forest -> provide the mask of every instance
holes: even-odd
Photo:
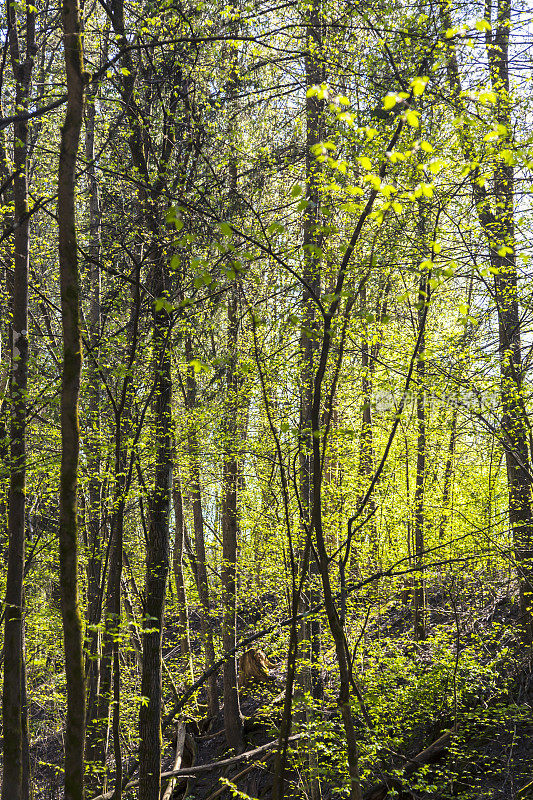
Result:
[[[533,792],[533,8],[526,0],[85,0],[6,0],[0,11],[0,568],[1,800],[528,800]]]

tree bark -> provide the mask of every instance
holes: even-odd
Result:
[[[317,232],[321,218],[320,167],[313,149],[323,137],[324,121],[324,104],[316,95],[308,96],[306,92],[305,106],[306,114],[306,183],[305,198],[308,204],[304,213],[303,228],[303,244],[304,266],[303,270],[302,323],[300,338],[300,445],[299,486],[304,528],[310,524],[313,502],[312,461],[313,448],[311,415],[314,375],[318,345],[318,334],[316,314],[316,301],[320,294],[321,281],[322,235]],[[321,0],[313,0],[306,13],[307,34],[305,57],[305,84],[308,92],[314,86],[321,84],[325,77],[321,54],[322,41],[321,26]],[[323,692],[318,663],[320,656],[320,621],[312,618],[301,625],[300,640],[308,643],[308,650],[302,652],[308,663],[301,677],[303,691],[309,691],[314,699],[319,699]],[[302,610],[316,604],[318,571],[315,559],[311,558],[309,564],[309,576],[302,594]]]
[[[143,700],[139,715],[139,800],[155,800],[159,798],[161,787],[161,717],[162,695],[162,664],[161,653],[164,611],[169,565],[169,520],[172,485],[172,467],[171,362],[168,341],[170,319],[164,308],[158,308],[157,299],[168,294],[164,255],[158,247],[154,253],[154,279],[152,289],[155,300],[153,315],[153,340],[155,373],[154,416],[156,459],[154,485],[149,504],[150,516],[146,558],[145,603],[145,619],[143,629],[143,656],[141,690]]]
[[[223,463],[221,516],[222,528],[222,562],[221,579],[223,598],[223,653],[229,653],[235,648],[236,638],[236,581],[237,557],[239,464],[236,450],[238,437],[239,383],[237,353],[239,328],[238,309],[238,286],[235,280],[228,298],[228,361],[226,380],[226,402],[223,438]],[[223,670],[224,724],[227,745],[239,753],[243,747],[243,722],[240,709],[237,679],[236,658],[235,654],[225,660]]]
[[[85,439],[89,477],[88,485],[87,556],[87,621],[85,665],[87,693],[85,756],[88,770],[88,784],[98,785],[90,777],[91,764],[97,760],[96,755],[98,732],[98,699],[100,684],[101,634],[97,626],[101,617],[102,550],[103,535],[101,499],[102,488],[100,446],[101,427],[100,410],[100,376],[98,372],[101,326],[100,296],[101,290],[100,259],[100,207],[98,182],[96,176],[94,143],[95,139],[96,95],[94,91],[88,96],[85,125],[85,151],[89,196],[89,255],[90,305],[88,313],[88,335],[91,352],[87,366],[88,429]]]
[[[67,83],[67,105],[65,121],[61,131],[58,190],[59,253],[62,327],[63,335],[63,360],[61,398],[61,459],[59,540],[61,607],[63,628],[67,690],[67,710],[65,734],[64,794],[65,800],[82,800],[84,779],[85,687],[83,663],[82,629],[78,598],[77,490],[80,435],[79,431],[78,404],[82,360],[79,312],[79,283],[75,219],[75,172],[83,114],[84,84],[83,56],[79,7],[76,0],[62,0],[63,43]]]
[[[25,553],[26,433],[26,398],[28,379],[28,289],[30,229],[28,211],[28,123],[23,120],[14,123],[13,133],[14,173],[13,189],[15,237],[14,246],[14,273],[12,303],[11,441],[10,446],[10,481],[8,507],[8,554],[5,605],[4,668],[2,706],[3,732],[3,767],[2,800],[22,800],[28,797],[29,776],[23,768],[26,727],[24,723],[25,694],[23,616],[23,588]],[[16,7],[7,0],[7,10],[9,47],[13,72],[16,81],[15,96],[15,107],[18,111],[27,109],[35,51],[35,11],[28,11],[26,18],[26,51],[24,59],[20,48]]]

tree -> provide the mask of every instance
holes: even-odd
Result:
[[[23,590],[25,551],[26,434],[28,367],[28,294],[30,222],[28,208],[28,127],[25,119],[14,122],[13,131],[13,185],[15,237],[14,246],[14,268],[12,302],[12,340],[10,482],[8,520],[9,547],[7,568],[4,649],[3,717],[4,767],[2,787],[2,800],[28,798],[30,778],[24,752],[28,739],[27,721],[24,710],[26,704],[24,671],[23,624]],[[9,49],[12,69],[15,80],[15,108],[25,112],[29,106],[32,75],[36,50],[35,39],[35,9],[27,8],[24,43],[21,39],[21,28],[16,8],[8,3],[7,8]]]
[[[75,0],[65,0],[62,6],[63,46],[67,86],[67,104],[65,121],[61,131],[61,148],[59,162],[58,193],[59,258],[61,293],[61,313],[63,337],[63,357],[61,399],[61,459],[59,540],[61,605],[67,686],[67,713],[65,735],[64,800],[82,800],[84,783],[85,688],[82,649],[82,628],[78,598],[77,494],[78,480],[79,440],[78,402],[81,368],[81,339],[79,315],[79,285],[75,209],[75,181],[76,165],[83,115],[84,90],[88,77],[84,70],[79,6]]]

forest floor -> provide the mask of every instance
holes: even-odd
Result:
[[[377,728],[371,734],[361,734],[362,768],[365,797],[428,800],[459,798],[463,800],[526,800],[533,797],[533,681],[529,656],[517,639],[518,607],[511,594],[494,594],[475,615],[457,602],[452,609],[438,593],[429,597],[429,636],[426,642],[414,642],[411,636],[412,618],[410,606],[401,601],[390,602],[365,628],[363,648],[368,648],[368,668],[359,675],[360,685]],[[271,797],[273,759],[271,754],[255,766],[242,762],[224,770],[217,769],[174,786],[173,799],[206,800],[232,796],[219,778],[235,781],[238,791],[261,800]],[[342,732],[335,701],[336,688],[330,680],[309,741],[321,773],[320,796],[325,800],[343,797]],[[251,750],[274,740],[280,718],[284,679],[280,666],[272,671],[272,684],[246,687],[241,693],[241,708],[245,721],[246,747]],[[62,736],[57,730],[32,742],[31,757],[35,800],[60,800]],[[210,764],[227,756],[221,712],[215,719],[187,722],[188,748],[194,751],[194,765]],[[412,758],[452,728],[451,738],[434,763],[426,764],[406,778],[403,770]],[[309,755],[302,746],[302,753],[294,751],[288,784],[291,797],[310,796],[303,768]],[[43,707],[30,704],[31,725],[43,730]],[[167,739],[163,769],[172,769],[173,748]],[[389,794],[379,794],[380,781],[397,779]],[[304,714],[296,712],[294,729],[305,730]],[[377,641],[384,660],[381,666],[370,644]],[[448,660],[443,669],[439,648],[444,640]],[[395,671],[383,666],[396,657]],[[445,671],[444,685],[437,681]],[[460,623],[460,636],[454,641]],[[430,688],[435,679],[438,688]]]

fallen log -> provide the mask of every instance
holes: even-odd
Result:
[[[427,764],[433,763],[440,759],[446,752],[448,748],[455,729],[450,729],[443,734],[438,739],[411,759],[406,759],[406,764],[403,770],[403,775],[396,777],[389,777],[367,790],[363,796],[363,800],[385,800],[388,794],[391,789],[401,790],[403,781],[416,773],[419,768]]]
[[[186,737],[186,723],[180,722],[178,726],[175,756],[173,766],[173,771],[179,770],[182,760]],[[169,781],[161,800],[170,800],[176,783],[176,778],[172,777]]]
[[[277,739],[264,745],[236,756],[224,759],[219,761],[187,768],[181,768],[161,773],[161,779],[180,777],[187,778],[194,777],[200,774],[208,772],[254,758],[257,760],[270,750],[278,745]],[[92,798],[92,800],[113,800],[114,790]],[[124,787],[123,792],[127,791],[138,786],[139,781],[136,779],[131,781]],[[289,743],[305,738],[305,734],[296,734],[288,738]]]

